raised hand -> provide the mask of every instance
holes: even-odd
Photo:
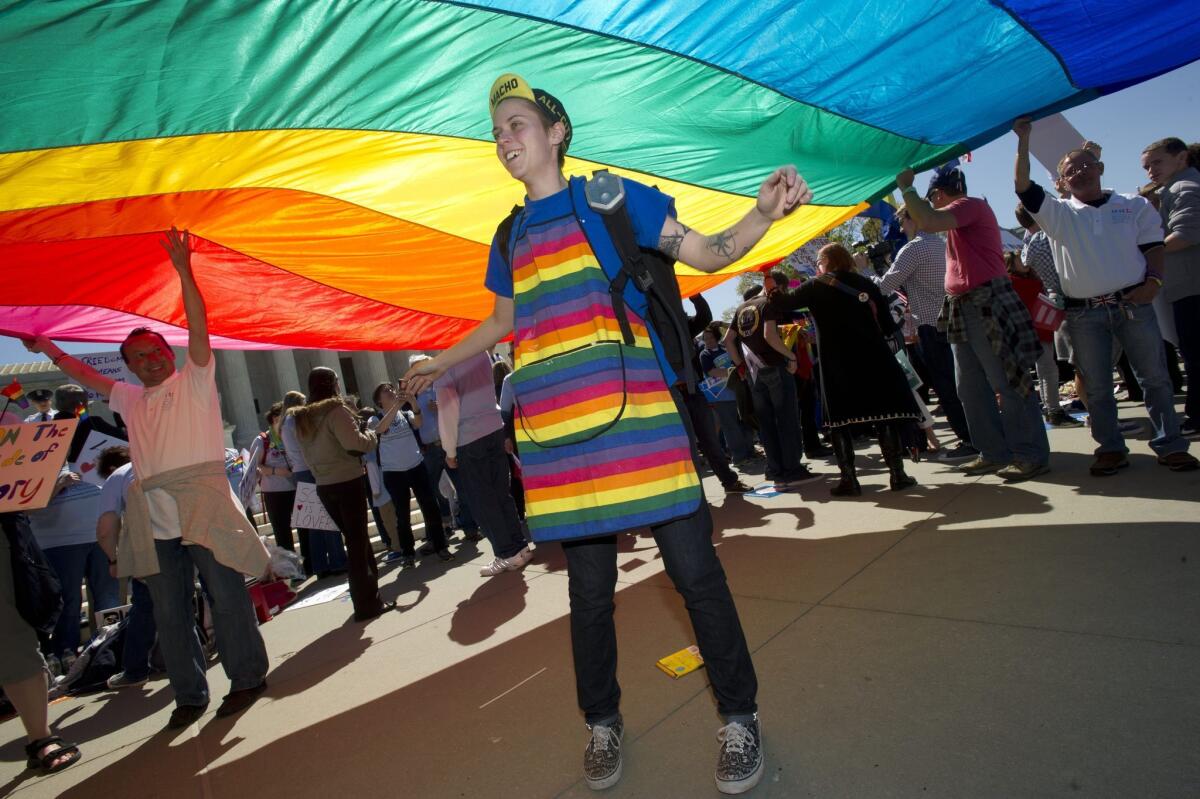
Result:
[[[904,170],[897,175],[896,180],[897,186],[901,191],[913,185],[915,178],[915,172],[910,168]]]
[[[40,354],[51,354],[52,350],[56,349],[52,341],[45,336],[40,335],[32,338],[22,338],[21,340],[24,345],[31,353]]]
[[[173,225],[171,230],[165,233],[164,237],[160,244],[168,254],[174,267],[181,277],[191,278],[192,274],[190,259],[191,250],[190,245],[190,233],[186,229],[182,233]]]
[[[802,205],[811,202],[813,195],[805,180],[798,174],[794,166],[789,165],[775,170],[761,185],[757,197],[757,208],[759,212],[772,221],[780,219],[792,212]]]
[[[1032,118],[1028,116],[1023,116],[1014,120],[1012,129],[1019,139],[1028,139],[1032,130]]]
[[[405,374],[405,385],[407,393],[414,398],[429,387],[446,371],[438,365],[436,359],[421,360],[412,366]]]

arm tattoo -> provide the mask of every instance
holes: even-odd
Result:
[[[680,223],[682,232],[678,234],[668,234],[661,237],[658,247],[659,251],[673,260],[678,260],[679,256],[680,248],[685,237],[690,230],[687,226]]]
[[[708,250],[720,257],[731,260],[736,256],[737,246],[732,228],[720,233],[708,237],[706,244]]]

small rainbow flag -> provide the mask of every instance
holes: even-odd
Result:
[[[14,402],[20,407],[24,409],[29,408],[29,402],[20,383],[14,378],[11,384],[0,390],[0,395],[2,395],[10,402]]]
[[[77,407],[75,413],[76,418],[82,421],[88,417],[88,410],[86,404],[81,403]]]

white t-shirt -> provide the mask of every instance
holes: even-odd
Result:
[[[215,356],[203,367],[194,364],[189,355],[185,367],[157,386],[151,388],[116,382],[109,399],[110,408],[124,417],[128,432],[134,472],[140,481],[167,471],[210,461],[225,462],[223,428],[215,379]],[[181,536],[178,510],[175,502],[166,491],[159,489],[146,492],[155,539],[170,540]]]
[[[1150,203],[1140,196],[1113,193],[1103,205],[1094,207],[1075,199],[1063,200],[1046,196],[1039,210],[1031,213],[1049,238],[1055,267],[1058,272],[1065,295],[1072,298],[1083,299],[1104,295],[1142,282],[1145,278],[1146,260],[1138,245],[1163,242],[1164,237],[1160,216]]]

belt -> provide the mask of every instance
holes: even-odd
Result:
[[[1145,280],[1111,293],[1088,298],[1080,298],[1064,297],[1064,308],[1093,308],[1109,306],[1118,306],[1123,302],[1126,295],[1130,292],[1144,285]]]

